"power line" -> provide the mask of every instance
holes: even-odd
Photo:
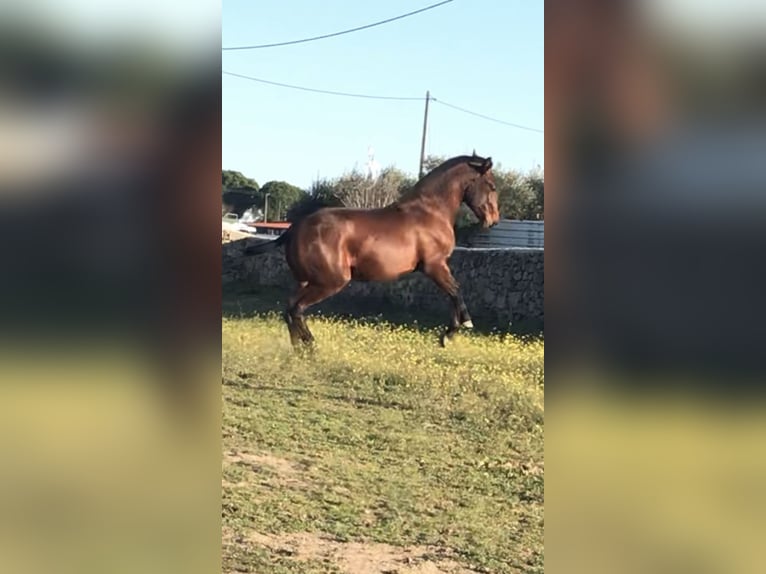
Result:
[[[544,133],[544,130],[509,122],[474,112],[448,103],[434,97],[430,97],[432,101],[456,110],[472,115],[491,121],[516,128],[539,133]]]
[[[405,18],[444,5],[454,0],[444,0],[444,1],[404,14],[377,22],[333,33],[297,40],[276,43],[246,46],[223,47],[222,51],[233,50],[245,50],[269,48],[304,43],[328,38],[342,35],[370,28]]]
[[[311,92],[340,96],[382,100],[419,101],[425,100],[421,97],[380,96],[376,95],[363,94],[326,90],[312,88],[282,83],[225,71],[222,71],[223,74],[253,81],[270,85]]]
[[[223,74],[269,85],[310,92],[332,95],[368,99],[383,100],[406,101],[425,101],[425,97],[387,96],[353,93],[312,88],[272,81],[236,73],[226,71],[222,71]],[[448,103],[433,96],[429,96],[429,100],[453,109],[478,117],[504,125],[537,133],[544,133],[544,130],[502,120],[482,114]]]

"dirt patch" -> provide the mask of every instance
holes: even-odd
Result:
[[[234,531],[230,528],[225,525],[222,525],[222,531],[221,529],[222,537],[222,543],[228,543],[234,540]]]
[[[343,542],[311,533],[301,533],[278,535],[253,533],[248,536],[249,541],[283,555],[290,556],[297,560],[330,560],[344,572],[351,574],[473,574],[478,571],[461,566],[454,558],[454,553],[442,548],[425,546],[399,547],[381,543]]]
[[[301,471],[300,465],[283,458],[277,457],[270,454],[256,454],[244,452],[230,451],[224,454],[224,460],[232,464],[244,464],[267,468],[283,476],[295,475]]]
[[[301,477],[307,466],[289,460],[266,453],[257,454],[232,450],[224,453],[224,464],[230,464],[243,465],[248,467],[256,473],[273,474],[277,476],[279,485],[309,486]],[[233,484],[225,485],[223,486],[241,486],[243,483]]]

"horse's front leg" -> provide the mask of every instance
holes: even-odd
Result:
[[[473,324],[464,301],[462,297],[458,283],[454,278],[445,260],[423,266],[424,273],[436,283],[436,285],[448,295],[452,304],[452,311],[450,324],[440,340],[442,346],[445,346],[446,342],[454,336],[461,326],[468,328],[472,328]]]

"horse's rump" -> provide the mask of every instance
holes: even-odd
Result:
[[[291,266],[303,280],[310,280],[310,270],[315,275],[328,272],[330,268],[342,270],[344,278],[362,280],[391,280],[414,269],[418,259],[417,229],[406,213],[396,209],[386,208],[370,210],[347,208],[331,208],[321,210],[304,219],[294,231],[294,247]],[[341,274],[334,273],[332,278],[340,280]]]

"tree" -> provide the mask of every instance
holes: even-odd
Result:
[[[299,201],[291,206],[286,213],[286,217],[287,221],[294,223],[312,213],[324,207],[340,207],[344,204],[334,195],[334,190],[332,182],[327,179],[322,179],[314,182],[306,195]]]
[[[222,195],[222,213],[234,213],[241,217],[246,210],[252,207],[259,207],[263,204],[258,196],[248,192],[236,191],[225,191]]]
[[[335,194],[335,189],[331,180],[325,178],[313,182],[308,192],[308,194],[311,198],[328,206],[341,206],[342,204]]]
[[[428,155],[424,160],[424,174],[428,173],[443,163],[448,159],[442,156]]]
[[[260,188],[258,195],[262,200],[262,204],[265,210],[266,195],[269,194],[268,203],[268,212],[266,216],[268,220],[283,220],[291,207],[305,198],[307,194],[303,189],[283,181],[269,181]]]
[[[245,176],[241,172],[230,170],[222,170],[222,213],[234,213],[241,217],[246,210],[260,204],[258,195],[259,187],[256,181]]]
[[[527,184],[533,192],[535,200],[534,199],[532,218],[539,219],[544,219],[544,171],[539,167],[527,174]]]
[[[414,185],[414,180],[403,172],[393,167],[388,167],[383,170],[378,178],[372,179],[357,171],[348,172],[332,182],[333,195],[341,201],[344,206],[367,209],[384,207],[394,202],[406,191]]]
[[[237,191],[254,195],[259,191],[259,185],[255,180],[248,178],[238,171],[228,170],[222,170],[222,192],[231,191]]]
[[[499,208],[502,216],[511,219],[541,219],[544,215],[544,187],[542,171],[536,170],[525,174],[511,170],[493,169],[499,197]]]

